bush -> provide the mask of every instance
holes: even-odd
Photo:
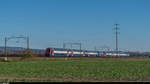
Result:
[[[35,54],[28,50],[26,50],[22,52],[23,54],[24,55],[22,59],[29,59],[27,58],[32,59],[36,57],[36,55]]]

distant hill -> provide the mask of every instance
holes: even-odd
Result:
[[[12,51],[19,52],[25,50],[27,48],[19,47],[7,47],[7,51]],[[30,49],[32,52],[37,53],[44,53],[45,51],[45,49]],[[5,49],[5,47],[4,46],[0,46],[0,51],[4,51]]]

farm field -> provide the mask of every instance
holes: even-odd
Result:
[[[35,58],[37,59],[30,61],[32,60],[6,62],[0,62],[0,82],[104,82],[109,82],[113,81],[116,82],[122,81],[120,82],[129,81],[150,81],[150,59],[142,58],[45,58],[39,59],[41,58]]]

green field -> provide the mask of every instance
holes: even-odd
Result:
[[[107,81],[105,82],[112,81],[150,81],[150,61],[149,59],[137,58],[68,58],[50,58],[48,59],[44,58],[40,60],[29,61],[29,60],[24,61],[12,62],[0,62],[0,82],[96,82]]]

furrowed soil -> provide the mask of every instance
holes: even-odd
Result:
[[[20,61],[16,58],[8,58],[8,59],[12,61],[9,62],[0,62],[0,82],[121,82],[119,81],[123,82],[146,81],[150,81],[150,59],[142,58],[35,58],[31,60],[22,60]],[[14,59],[16,60],[14,61],[11,60],[15,60]]]

